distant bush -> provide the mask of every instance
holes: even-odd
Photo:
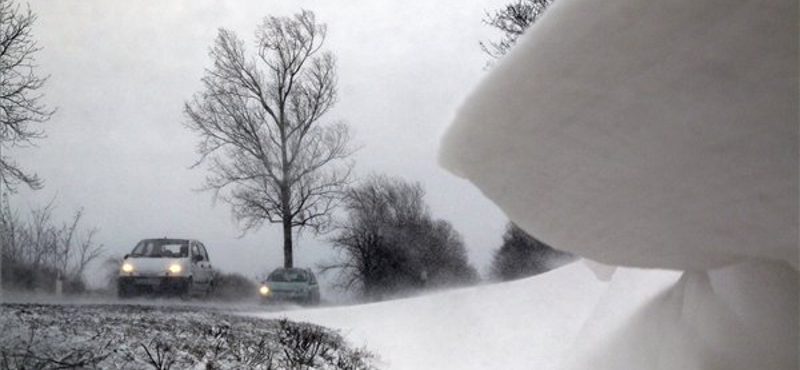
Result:
[[[434,219],[423,199],[425,192],[420,183],[410,183],[401,179],[378,175],[373,175],[356,187],[348,189],[343,203],[349,217],[338,225],[339,233],[332,240],[334,248],[340,252],[337,260],[330,261],[321,267],[323,272],[334,270],[339,273],[339,285],[346,290],[356,293],[367,299],[376,300],[415,290],[475,283],[478,279],[478,274],[468,261],[467,252],[460,234],[447,221]]]
[[[63,280],[63,293],[80,293],[85,290],[84,273],[88,265],[103,254],[103,246],[95,243],[94,237],[99,230],[95,229],[84,231],[80,225],[83,218],[83,210],[78,210],[69,222],[58,224],[53,219],[53,203],[32,210],[28,218],[24,219],[11,209],[7,201],[0,205],[0,241],[2,257],[2,284],[4,289],[15,291],[35,291],[54,292],[57,278]]]
[[[256,297],[258,286],[254,281],[238,273],[226,273],[215,270],[214,275],[214,287],[209,298],[229,301],[232,300],[247,300]]]
[[[37,266],[21,261],[4,258],[2,262],[2,277],[3,285],[6,290],[20,292],[33,292],[54,293],[59,273],[56,269],[46,266]],[[71,277],[62,278],[62,292],[66,294],[75,294],[82,293],[87,289],[84,280]]]
[[[492,261],[490,274],[493,279],[503,281],[514,280],[542,273],[564,264],[575,259],[573,255],[555,249],[533,237],[513,223],[509,223],[506,228],[501,247],[494,252]]]

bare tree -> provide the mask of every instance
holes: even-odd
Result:
[[[30,127],[30,123],[41,123],[49,119],[54,112],[45,107],[40,101],[41,95],[40,91],[47,78],[35,75],[36,66],[34,56],[40,49],[32,35],[32,30],[36,17],[28,8],[23,10],[11,0],[0,0],[0,204],[3,204],[3,190],[14,191],[17,184],[23,183],[34,189],[41,188],[42,182],[35,174],[26,173],[11,159],[3,155],[3,147],[24,145],[42,136],[41,130]],[[0,266],[2,265],[4,246],[2,238],[0,238]],[[0,267],[0,299],[2,299],[2,268]]]
[[[65,223],[61,228],[56,230],[56,265],[62,275],[67,278],[74,280],[83,280],[83,276],[87,266],[98,258],[103,254],[104,248],[103,244],[96,244],[94,238],[100,229],[94,228],[81,231],[80,226],[84,213],[83,209],[79,209],[74,215],[72,219],[69,223]]]
[[[293,267],[293,229],[309,227],[316,232],[324,231],[330,222],[330,216],[351,176],[352,162],[347,160],[352,151],[349,145],[351,135],[348,126],[341,122],[323,124],[321,119],[333,106],[337,99],[335,58],[332,54],[321,50],[326,34],[326,25],[317,23],[313,12],[305,10],[291,18],[266,17],[256,31],[256,49],[253,55],[247,54],[243,42],[232,31],[221,29],[210,51],[213,64],[202,80],[204,89],[185,105],[185,112],[189,118],[188,127],[204,139],[197,148],[201,158],[196,165],[207,162],[210,174],[206,179],[205,189],[215,191],[215,197],[231,204],[234,217],[246,231],[259,228],[264,222],[281,223],[283,227],[284,267]]]
[[[516,0],[514,3],[508,4],[503,8],[492,13],[486,12],[483,22],[488,25],[498,29],[504,33],[503,37],[498,41],[494,41],[480,42],[481,49],[494,59],[499,59],[506,55],[507,53],[529,26],[539,19],[546,9],[554,0]]]
[[[31,35],[36,16],[28,9],[23,10],[11,0],[0,0],[0,154],[3,146],[12,146],[29,144],[33,140],[41,137],[43,133],[40,129],[31,127],[30,123],[42,123],[50,118],[54,112],[39,102],[42,95],[40,91],[47,78],[37,76],[35,72],[36,66],[34,55],[41,49]],[[23,183],[34,188],[41,187],[41,180],[34,174],[26,173],[11,159],[0,155],[0,189],[5,188],[13,191],[16,184]]]
[[[576,256],[555,249],[535,238],[513,223],[509,222],[504,233],[502,245],[494,251],[490,270],[490,274],[493,279],[501,281],[509,281],[539,274],[550,270],[575,260]]]
[[[372,175],[357,186],[348,190],[345,205],[349,217],[339,225],[339,233],[332,240],[334,246],[340,253],[335,259],[320,266],[323,272],[338,271],[339,288],[356,292],[369,299],[379,299],[388,294],[393,294],[404,290],[446,285],[471,283],[477,280],[477,273],[469,263],[462,239],[447,221],[432,219],[423,199],[425,192],[421,185],[386,176]]]

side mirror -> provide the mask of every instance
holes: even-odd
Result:
[[[124,255],[123,260],[126,260],[128,257],[129,259],[129,256],[131,255],[128,254]]]
[[[203,259],[202,255],[193,255],[193,259],[192,257],[193,262],[198,262],[203,261]]]

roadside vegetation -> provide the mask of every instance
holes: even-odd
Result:
[[[54,217],[54,202],[30,211],[28,217],[22,217],[19,213],[12,210],[8,202],[4,202],[0,208],[0,242],[2,246],[2,288],[11,291],[55,293],[59,286],[63,293],[70,294],[82,293],[86,290],[85,275],[89,266],[103,254],[104,246],[95,242],[96,228],[85,228],[82,223],[84,214],[82,210],[76,211],[71,219],[65,222],[57,222]]]
[[[316,325],[282,320],[265,320],[192,309],[131,306],[94,306],[2,305],[0,309],[0,329],[4,333],[0,340],[0,369],[66,369],[89,368],[116,369],[209,369],[362,370],[375,369],[376,358],[366,350],[350,346],[339,333]]]
[[[255,299],[258,285],[254,280],[238,273],[225,273],[215,269],[214,276],[214,286],[208,298],[212,300],[216,300],[228,302],[235,301],[250,301]]]
[[[339,253],[335,259],[322,264],[322,272],[335,272],[340,288],[355,294],[366,300],[381,300],[400,294],[426,289],[471,284],[478,281],[477,270],[468,262],[467,252],[460,234],[446,221],[434,218],[424,200],[425,191],[421,184],[381,175],[373,175],[345,192],[344,205],[348,217],[338,225],[338,233],[331,241]]]

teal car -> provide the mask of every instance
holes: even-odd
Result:
[[[314,305],[320,303],[320,293],[319,284],[314,274],[310,269],[296,268],[278,268],[268,275],[266,280],[262,282],[259,288],[259,294],[263,303],[284,301],[296,302],[302,304]]]

